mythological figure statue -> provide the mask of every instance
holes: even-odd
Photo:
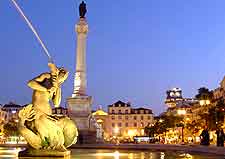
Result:
[[[50,69],[50,73],[44,73],[33,79],[28,82],[28,86],[33,89],[32,103],[28,105],[19,112],[19,128],[20,132],[25,139],[32,148],[37,149],[49,149],[53,150],[66,151],[66,148],[76,142],[78,134],[76,126],[73,121],[69,118],[65,116],[57,116],[52,114],[52,110],[49,102],[52,101],[55,106],[58,107],[61,101],[61,86],[63,82],[67,79],[68,75],[68,71],[63,68],[57,68],[54,63],[49,63],[48,65]]]
[[[86,2],[85,4],[83,0],[79,6],[79,12],[80,18],[85,18],[85,15],[87,11],[86,6]]]

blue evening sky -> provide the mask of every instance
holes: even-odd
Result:
[[[104,108],[118,100],[129,101],[135,106],[145,106],[151,108],[157,114],[165,110],[164,100],[166,90],[174,87],[178,87],[182,88],[184,97],[191,97],[195,95],[199,87],[206,86],[212,89],[217,88],[225,73],[225,0],[104,0],[86,0],[88,9],[87,18],[89,25],[88,41],[87,45],[88,89],[88,94],[94,97],[93,107],[96,108],[100,105]],[[0,0],[0,50],[1,54],[0,71],[1,75],[0,90],[0,103],[4,104],[13,101],[20,104],[25,104],[31,102],[31,95],[32,91],[26,86],[26,82],[39,74],[48,70],[47,63],[47,59],[42,49],[32,33],[15,9],[10,0]],[[65,101],[66,97],[71,96],[73,88],[73,77],[75,66],[75,56],[76,38],[74,30],[74,26],[78,19],[78,10],[79,0],[16,0],[37,29],[57,64],[65,67],[71,72],[69,78],[65,83],[63,87],[63,100],[62,105],[65,105]]]

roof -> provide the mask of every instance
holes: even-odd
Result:
[[[92,115],[100,115],[105,116],[109,114],[107,113],[101,109],[98,110],[92,113]]]
[[[119,100],[118,102],[117,100],[117,102],[113,104],[108,106],[109,107],[130,107],[130,103],[129,102],[127,103],[123,102]]]
[[[148,108],[139,107],[141,108],[135,108],[131,109],[131,113],[133,114],[137,114],[135,112],[136,110],[138,115],[139,114],[141,114],[141,110],[144,110],[144,113],[142,114],[153,114],[151,109],[146,109]],[[148,112],[149,113],[146,112],[147,110]]]
[[[191,105],[189,103],[185,102],[178,102],[176,107],[179,108],[191,108]]]
[[[22,108],[22,106],[17,104],[11,103],[7,104],[6,104],[1,108],[10,108],[14,107],[15,109],[15,107],[20,108]]]

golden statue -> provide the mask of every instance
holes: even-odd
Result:
[[[78,134],[77,128],[73,121],[69,118],[65,116],[59,117],[52,114],[51,106],[49,102],[52,101],[55,107],[59,107],[61,100],[61,86],[63,82],[67,79],[68,75],[68,71],[63,68],[57,68],[54,63],[49,63],[48,65],[50,69],[50,73],[44,73],[33,79],[28,82],[28,86],[33,89],[32,103],[28,105],[19,112],[19,128],[20,132],[30,146],[35,149],[46,149],[51,150],[66,151],[66,148],[75,143],[76,143]]]

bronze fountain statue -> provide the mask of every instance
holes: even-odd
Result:
[[[50,69],[50,73],[43,73],[37,77],[33,79],[28,82],[28,86],[33,90],[32,103],[23,108],[19,113],[19,129],[21,134],[25,139],[30,147],[35,150],[50,150],[63,152],[67,151],[66,148],[70,146],[75,143],[76,143],[78,134],[77,128],[73,121],[69,118],[65,116],[57,116],[52,114],[52,110],[49,102],[52,101],[55,106],[58,107],[61,101],[61,86],[63,82],[67,79],[68,75],[68,71],[64,68],[60,68],[56,67],[56,65],[52,63],[47,63]]]

